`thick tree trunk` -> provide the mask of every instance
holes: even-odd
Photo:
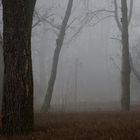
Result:
[[[122,22],[122,46],[123,44],[122,51],[122,70],[121,74],[122,74],[121,78],[122,78],[121,82],[122,86],[122,99],[121,97],[122,109],[128,111],[129,111],[130,107],[130,70],[131,72],[130,68],[129,53],[129,43],[128,26],[127,9],[127,1],[125,0],[121,0],[122,10],[122,20],[121,18]]]
[[[49,79],[47,91],[44,102],[42,106],[42,111],[48,111],[49,107],[50,109],[50,104],[52,97],[52,95],[53,91],[56,78],[57,73],[57,69],[59,58],[60,53],[63,43],[65,35],[66,28],[68,23],[68,21],[70,17],[73,4],[73,0],[69,0],[67,7],[67,8],[64,19],[62,23],[61,29],[57,39],[56,42],[56,47],[54,53],[52,67],[50,79]]]
[[[2,129],[5,135],[22,134],[32,131],[33,127],[33,82],[32,71],[31,48],[31,37],[32,19],[35,2],[35,0],[4,0],[2,1],[3,7],[3,20],[4,24],[3,39],[4,62],[4,87],[3,92],[2,115]]]
[[[2,102],[2,98],[3,84],[3,70],[4,66],[3,61],[3,51],[2,47],[3,41],[2,37],[0,37],[0,109],[1,111]]]

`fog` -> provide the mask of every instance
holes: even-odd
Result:
[[[1,0],[0,3],[0,93],[0,140],[9,139],[9,140],[18,139],[56,140],[67,139],[81,140],[82,139],[111,139],[109,140],[118,139],[140,139],[139,131],[140,125],[140,33],[140,14],[139,10],[140,0],[26,0]]]
[[[120,81],[121,59],[121,44],[116,38],[120,38],[121,35],[115,22],[114,17],[110,16],[100,21],[101,18],[105,17],[111,13],[105,13],[103,12],[98,14],[94,17],[89,22],[85,24],[78,34],[73,38],[72,37],[74,33],[78,31],[79,26],[81,26],[82,22],[82,18],[85,16],[87,11],[95,11],[100,9],[104,9],[113,10],[114,6],[112,1],[100,0],[91,0],[85,1],[79,0],[75,0],[73,5],[72,12],[69,22],[70,24],[74,18],[79,17],[66,32],[65,38],[60,55],[59,59],[57,75],[52,98],[51,104],[63,104],[65,101],[67,104],[80,103],[84,103],[119,102],[121,97],[121,85]],[[32,35],[32,56],[33,62],[34,84],[34,95],[35,107],[40,107],[42,104],[47,91],[48,81],[50,77],[52,64],[52,60],[54,52],[56,46],[56,42],[58,31],[45,21],[41,21],[33,30]],[[64,0],[50,0],[52,1],[44,0],[39,0],[36,5],[36,10],[40,15],[44,16],[51,14],[53,16],[47,19],[57,25],[61,25],[62,19],[65,13],[68,1]],[[130,51],[132,51],[133,56],[136,61],[136,66],[138,70],[139,60],[137,56],[137,51],[139,51],[140,22],[139,13],[139,0],[135,0],[134,5],[132,18],[131,23],[129,27],[130,47]],[[138,101],[140,97],[139,96],[139,84],[134,75],[131,73],[131,101]],[[132,48],[136,48],[134,52]],[[37,20],[34,18],[34,22]],[[77,89],[75,86],[76,83]]]
[[[66,104],[70,105],[75,104],[92,104],[102,104],[102,108],[105,105],[102,103],[116,103],[120,105],[121,95],[121,52],[122,48],[121,43],[121,35],[120,31],[117,26],[113,13],[104,11],[93,14],[89,14],[95,11],[102,10],[114,11],[114,5],[113,0],[74,0],[72,10],[66,31],[64,40],[60,54],[58,65],[57,74],[52,97],[51,104],[54,105],[59,105]],[[33,21],[36,25],[32,30],[32,55],[33,65],[34,87],[34,104],[35,108],[40,108],[44,102],[44,98],[46,94],[49,80],[51,73],[53,57],[56,46],[56,40],[66,11],[68,0],[39,0],[36,4],[34,20]],[[140,2],[139,0],[135,0],[133,5],[132,18],[129,27],[129,36],[130,52],[132,56],[135,67],[140,73],[139,69],[140,59],[139,39],[140,33],[140,18],[139,8]],[[139,82],[136,77],[132,72],[131,74],[131,98],[132,104],[139,102],[140,96],[139,94],[140,90]],[[118,0],[118,11],[119,19],[121,19],[121,5]],[[128,10],[130,10],[129,5],[131,1],[128,0]]]

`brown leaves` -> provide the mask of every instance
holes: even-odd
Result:
[[[140,140],[140,113],[138,112],[133,113],[109,112],[96,112],[92,113],[68,113],[64,114],[56,113],[48,114],[50,113],[44,114],[39,114],[35,115],[36,125],[34,132],[30,135],[19,137],[14,137],[9,140]],[[4,138],[0,137],[0,140],[5,140]]]

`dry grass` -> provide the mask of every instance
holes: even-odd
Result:
[[[129,113],[115,112],[110,111],[106,112],[101,111],[103,112],[96,111],[98,112],[82,113],[56,113],[40,114],[36,114],[35,117],[35,121],[36,123],[34,132],[30,135],[26,136],[9,138],[11,140],[140,140],[140,112],[137,111]],[[0,135],[0,140],[7,140],[7,139],[1,136]]]

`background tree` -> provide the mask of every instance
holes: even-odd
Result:
[[[122,12],[122,20],[121,18],[122,26],[122,69],[121,74],[122,74],[121,76],[122,80],[121,78],[122,90],[122,97],[121,101],[122,105],[122,109],[127,110],[131,109],[130,108],[130,70],[131,72],[129,57],[129,42],[128,29],[128,25],[127,8],[127,1],[125,0],[121,0]]]
[[[67,45],[68,46],[72,41],[76,40],[79,35],[86,25],[89,26],[88,24],[91,22],[92,22],[93,26],[97,25],[99,22],[104,20],[108,17],[112,16],[113,15],[102,16],[100,18],[99,14],[104,12],[104,9],[99,9],[92,11],[87,8],[85,10],[85,6],[84,4],[84,9],[82,9],[82,14],[81,14],[77,16],[73,17],[74,14],[72,12],[72,17],[70,22],[67,24],[65,32],[67,31],[67,33],[64,38],[66,38],[63,42],[62,46],[63,45]],[[44,15],[42,16],[39,14],[38,13],[38,18],[45,23],[45,22],[51,25],[52,29],[56,35],[57,37],[58,38],[59,38],[58,35],[59,36],[62,25],[61,25],[57,23],[55,24],[54,20],[53,16],[51,17],[52,20],[44,18],[45,17]],[[54,16],[56,18],[57,18],[56,15],[58,14],[51,14],[56,16]],[[48,88],[50,84],[48,82]],[[88,3],[87,1],[86,8],[88,4]],[[50,99],[50,103],[51,101],[52,96]],[[80,4],[81,0],[80,2],[77,4]],[[109,11],[110,13],[110,10],[106,10]],[[47,91],[46,95],[48,93]],[[56,74],[57,76],[57,71]],[[85,2],[84,0],[83,2]],[[52,68],[54,68],[53,66]],[[47,101],[46,99],[45,101]],[[47,98],[47,95],[46,96]]]
[[[2,129],[5,135],[20,134],[27,133],[33,130],[33,82],[32,71],[31,48],[31,38],[32,20],[34,8],[36,1],[37,0],[23,1],[25,0],[18,1],[20,0],[11,0],[13,1],[6,0],[2,0],[3,8],[3,22],[4,26],[2,27],[4,28],[3,33],[3,40],[4,62],[4,87],[3,91],[2,114]]]
[[[131,109],[130,108],[130,75],[131,69],[138,80],[139,80],[139,76],[138,72],[135,68],[133,64],[133,61],[131,55],[129,51],[129,38],[128,27],[130,23],[132,17],[133,5],[133,0],[130,1],[130,6],[129,15],[126,13],[128,12],[127,7],[127,1],[121,1],[122,11],[122,20],[121,18],[122,25],[120,22],[118,14],[118,5],[116,0],[114,0],[115,11],[115,17],[116,23],[118,27],[122,34],[121,40],[122,46],[122,61],[121,76],[122,94],[121,99],[122,109],[127,110]]]
[[[115,39],[119,40],[121,42],[122,46],[122,61],[121,76],[121,80],[122,92],[121,99],[122,109],[125,110],[129,110],[130,106],[130,74],[132,68],[132,71],[136,77],[139,82],[139,74],[135,67],[133,63],[132,57],[129,51],[129,38],[128,27],[130,23],[132,18],[133,6],[133,0],[130,1],[130,5],[129,12],[128,11],[127,5],[127,1],[121,1],[121,6],[122,18],[119,18],[118,9],[119,9],[118,6],[117,0],[113,0],[114,6],[114,11],[111,11],[104,9],[104,12],[110,13],[114,13],[114,17],[118,28],[120,31],[122,35],[120,40],[116,38]],[[128,53],[130,54],[127,54]]]
[[[47,111],[49,109],[52,96],[53,91],[56,78],[57,71],[57,67],[60,53],[63,43],[65,35],[66,28],[71,14],[73,4],[73,0],[69,0],[66,11],[61,27],[60,32],[56,41],[56,47],[54,53],[52,65],[51,75],[49,81],[47,91],[44,102],[42,108],[43,111]]]

